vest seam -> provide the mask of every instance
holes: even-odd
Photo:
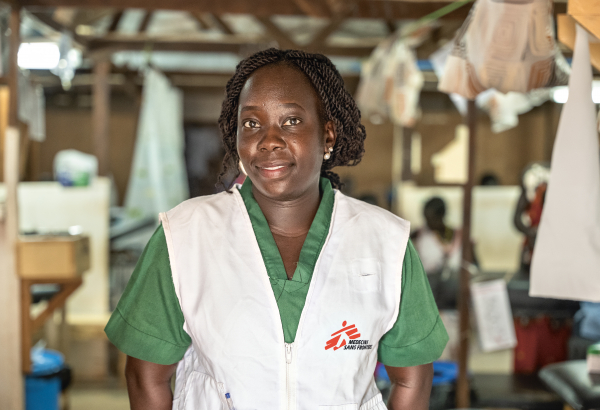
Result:
[[[310,291],[310,288],[316,279],[320,272],[317,268],[321,260],[321,256],[332,234],[340,198],[344,196],[339,190],[333,190],[334,198],[333,205],[328,229],[326,230],[326,234],[321,245],[321,248],[314,265],[310,283],[309,284],[309,289],[306,296],[298,325],[294,342],[295,343],[298,337],[301,336],[303,323],[302,320],[302,315],[312,299],[313,295]]]
[[[142,330],[141,330],[129,322],[126,318],[121,310],[118,307],[114,310],[117,311],[125,323],[137,331],[141,333],[154,339],[159,340],[170,345],[178,347],[182,347],[189,348],[189,345],[178,345],[150,334]]]
[[[273,315],[275,319],[275,324],[280,331],[279,333],[280,337],[279,342],[285,344],[285,336],[283,328],[283,324],[281,320],[281,316],[277,302],[277,297],[273,291],[270,281],[267,268],[262,257],[262,250],[255,234],[250,217],[249,212],[240,191],[241,187],[237,187],[237,195],[234,194],[234,199],[243,217],[243,222],[252,234],[254,238],[253,244],[255,242],[261,257],[262,262],[261,268],[264,272],[264,276],[261,280],[263,281],[263,285],[266,285],[269,293],[273,294],[273,297],[271,307],[274,311]]]
[[[434,324],[430,331],[429,331],[427,335],[415,342],[401,346],[392,346],[383,342],[380,341],[380,344],[392,349],[400,349],[409,347],[419,343],[428,338],[433,332],[436,328],[441,319],[441,318],[438,313],[438,315]]]

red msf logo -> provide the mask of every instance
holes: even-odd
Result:
[[[361,336],[354,324],[347,326],[347,320],[342,323],[343,328],[332,334],[332,338],[326,342],[325,351],[333,347],[334,351],[339,349],[347,344],[347,339],[352,340],[357,339]],[[342,337],[341,344],[339,342]]]

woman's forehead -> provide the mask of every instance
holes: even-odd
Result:
[[[309,78],[298,68],[285,64],[276,64],[259,68],[249,76],[240,94],[240,105],[250,103],[255,100],[263,100],[298,99],[317,104],[319,103],[319,99]]]

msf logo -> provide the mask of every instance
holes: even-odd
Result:
[[[334,351],[339,349],[347,345],[347,343],[351,340],[357,339],[361,336],[358,330],[354,324],[347,326],[347,320],[342,323],[343,328],[332,334],[332,338],[326,342],[325,351],[333,347]]]

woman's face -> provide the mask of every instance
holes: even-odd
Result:
[[[275,200],[292,200],[298,198],[317,187],[324,153],[335,144],[335,134],[333,122],[322,124],[318,114],[320,101],[308,78],[299,70],[289,66],[280,64],[262,67],[254,72],[245,83],[239,98],[237,140],[237,150],[243,166],[254,186],[262,195]]]

